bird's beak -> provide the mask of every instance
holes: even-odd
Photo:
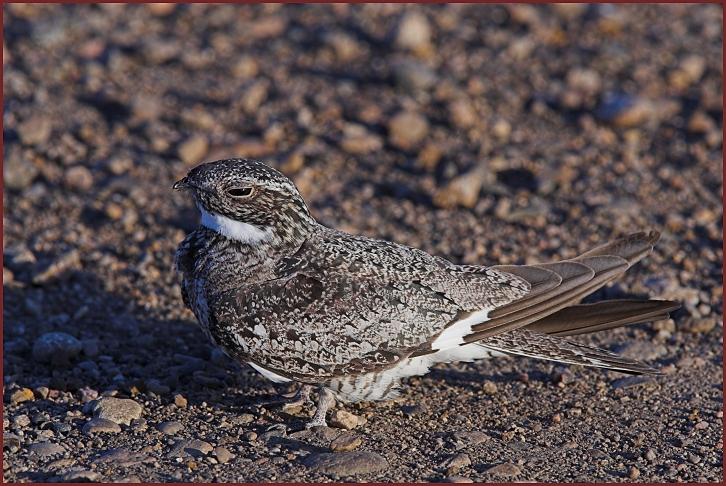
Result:
[[[188,182],[188,177],[185,177],[175,182],[173,186],[172,185],[173,190],[178,190],[190,188],[193,186]]]

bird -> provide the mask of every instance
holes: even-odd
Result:
[[[480,266],[459,264],[398,243],[355,235],[324,226],[316,221],[292,180],[259,160],[236,158],[204,163],[193,168],[172,187],[189,192],[201,216],[199,226],[182,240],[175,255],[175,268],[180,275],[182,300],[193,312],[207,338],[237,362],[246,363],[272,382],[299,384],[293,405],[312,403],[311,393],[317,389],[316,409],[306,427],[326,426],[326,412],[337,403],[386,400],[399,396],[403,380],[428,373],[433,365],[515,355],[635,374],[659,374],[658,370],[640,362],[571,340],[571,336],[666,318],[681,305],[675,301],[622,299],[581,304],[583,298],[616,279],[652,251],[660,235],[656,230],[631,233],[569,259],[545,264]]]

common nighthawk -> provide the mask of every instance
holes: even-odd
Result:
[[[606,351],[568,341],[565,336],[604,330],[628,324],[667,318],[669,312],[680,307],[676,302],[649,300],[616,300],[580,305],[578,301],[615,279],[652,250],[659,233],[635,233],[568,260],[548,264],[484,266],[457,265],[414,248],[337,231],[316,223],[295,185],[281,173],[255,160],[229,159],[199,165],[173,185],[175,189],[189,189],[201,214],[201,225],[184,239],[176,253],[176,266],[181,275],[183,301],[196,315],[206,336],[233,358],[248,364],[274,382],[300,382],[300,400],[307,400],[312,385],[319,387],[318,407],[308,426],[325,425],[325,413],[335,398],[347,402],[393,398],[403,378],[425,374],[436,363],[474,360],[506,354],[527,356],[636,374],[657,372],[648,366]]]

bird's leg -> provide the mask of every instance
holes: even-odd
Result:
[[[293,399],[282,406],[283,411],[293,410],[297,408],[303,407],[307,404],[312,402],[310,395],[312,389],[312,385],[306,384],[301,384],[300,387],[295,394],[291,397],[289,397]]]
[[[316,412],[310,421],[305,424],[306,428],[310,428],[318,426],[327,426],[326,418],[326,414],[328,410],[335,402],[333,393],[327,389],[321,386],[319,389],[319,394],[316,406]]]

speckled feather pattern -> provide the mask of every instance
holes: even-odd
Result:
[[[183,285],[186,301],[198,316],[206,316],[202,323],[215,342],[239,359],[253,361],[282,375],[304,382],[317,382],[321,379],[363,373],[387,367],[417,351],[424,350],[442,330],[468,312],[494,308],[524,295],[528,289],[527,282],[502,272],[484,269],[462,269],[444,260],[402,245],[355,236],[318,226],[294,254],[271,260],[266,254],[201,229],[187,237],[178,254],[179,269],[193,278],[185,278]],[[198,286],[204,280],[203,300]],[[193,262],[186,260],[193,251]]]

